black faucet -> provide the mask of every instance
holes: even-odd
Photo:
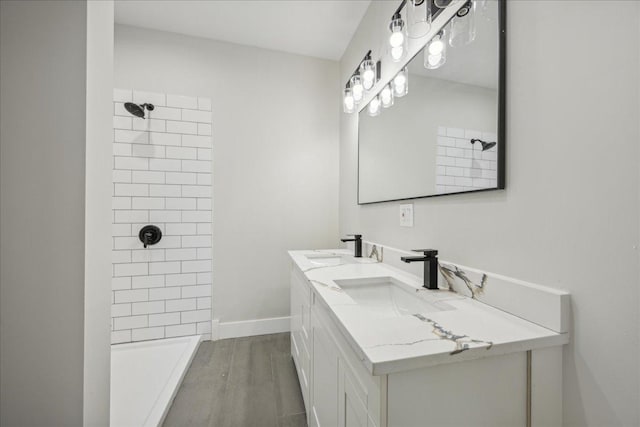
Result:
[[[411,257],[401,257],[401,260],[407,263],[416,262],[424,262],[423,287],[429,289],[438,289],[438,282],[437,278],[438,266],[438,251],[433,249],[417,249],[413,252],[422,252],[425,256]]]
[[[347,236],[353,236],[353,238],[351,239],[341,239],[342,242],[351,242],[351,241],[355,242],[355,250],[354,257],[362,257],[362,235],[360,234],[350,234]]]

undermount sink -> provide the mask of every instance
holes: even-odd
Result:
[[[417,289],[390,277],[379,277],[377,278],[336,280],[335,283],[360,306],[374,312],[379,317],[393,317],[434,312],[455,309],[444,302],[437,302],[431,303],[418,296]]]
[[[351,259],[353,258],[345,255],[333,254],[320,254],[313,254],[305,255],[309,262],[317,266],[332,266],[355,262]]]

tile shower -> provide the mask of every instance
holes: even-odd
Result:
[[[211,99],[132,90],[114,89],[113,190],[112,312],[111,316],[112,344],[199,334],[209,340],[211,335],[212,172]],[[146,224],[158,225],[162,232],[161,242],[145,249],[138,237],[139,230]],[[156,108],[146,113],[146,119],[134,117],[124,107],[124,102],[151,103]]]

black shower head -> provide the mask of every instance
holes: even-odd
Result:
[[[482,146],[482,151],[486,151],[490,149],[496,145],[496,142],[486,142],[476,138],[470,140],[471,144],[475,144],[475,142],[480,142]]]
[[[153,104],[149,104],[147,103],[140,105],[134,103],[128,102],[124,104],[126,110],[133,115],[140,118],[145,118],[145,113],[144,111],[145,107],[148,111],[152,111],[154,108]]]

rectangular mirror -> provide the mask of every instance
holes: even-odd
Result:
[[[358,204],[364,204],[496,189],[504,188],[505,161],[504,120],[505,99],[504,52],[504,1],[474,1],[472,11],[466,17],[456,17],[440,32],[443,43],[430,45],[437,40],[437,36],[409,61],[404,71],[408,89],[404,95],[401,86],[394,85],[395,78],[389,83],[391,92],[396,94],[389,108],[379,108],[380,114],[371,116],[367,105],[359,112],[358,171]]]

